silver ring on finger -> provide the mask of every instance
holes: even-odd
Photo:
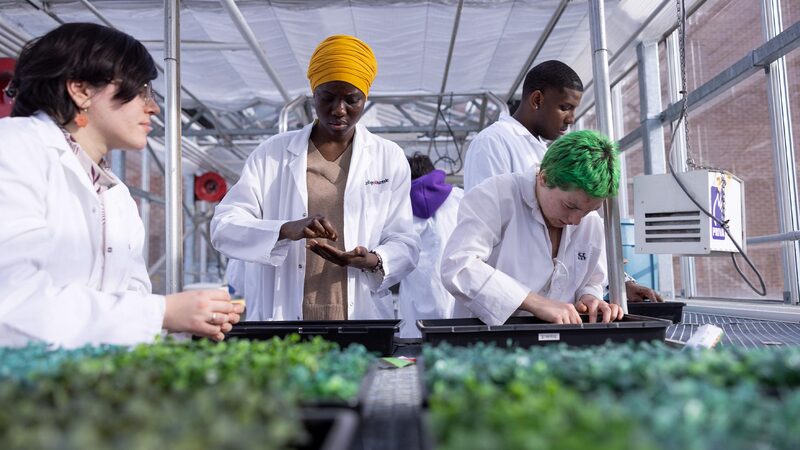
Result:
[[[215,312],[211,314],[211,321],[212,323],[216,322],[217,312],[216,314]]]

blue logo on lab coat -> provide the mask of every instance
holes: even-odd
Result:
[[[722,211],[722,201],[719,189],[715,186],[711,186],[711,207],[713,216],[720,221],[725,221]],[[716,240],[725,240],[726,235],[724,229],[715,221],[713,221],[711,230],[712,238]]]

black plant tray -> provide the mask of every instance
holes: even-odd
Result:
[[[493,343],[501,347],[528,347],[538,345],[562,343],[579,346],[599,345],[609,341],[615,342],[664,340],[667,327],[671,325],[669,321],[648,317],[638,316],[629,314],[619,321],[608,323],[588,323],[588,316],[582,315],[583,324],[551,324],[531,316],[513,316],[505,324],[497,326],[486,325],[477,318],[455,319],[418,320],[417,325],[422,333],[423,343],[437,345],[443,342],[458,346],[464,346],[480,342]]]
[[[635,315],[659,318],[672,321],[675,324],[682,322],[682,317],[683,309],[686,304],[682,302],[665,302],[661,303],[653,302],[640,302],[634,303],[628,302],[628,312]]]
[[[348,409],[326,408],[303,408],[302,413],[303,425],[310,439],[303,444],[292,446],[297,450],[350,450],[356,438],[360,421],[356,413]]]
[[[233,326],[232,330],[226,334],[226,338],[265,340],[275,337],[282,338],[291,334],[298,334],[302,337],[309,339],[318,336],[338,344],[343,348],[354,343],[361,344],[371,351],[378,352],[384,356],[389,356],[393,353],[394,341],[394,335],[399,329],[399,320],[350,320],[346,321],[257,321],[241,322]]]

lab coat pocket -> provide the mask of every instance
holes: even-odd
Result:
[[[394,299],[392,294],[388,289],[375,292],[372,296],[377,314],[376,319],[393,319],[397,318],[394,303]]]
[[[576,290],[582,288],[589,280],[598,262],[598,259],[601,253],[599,248],[594,246],[588,246],[574,250],[572,257],[572,264],[570,270],[570,282],[572,289]]]

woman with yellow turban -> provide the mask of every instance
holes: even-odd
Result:
[[[410,199],[410,172],[403,151],[394,143],[374,135],[358,123],[377,72],[377,62],[370,46],[353,36],[333,35],[321,42],[312,55],[307,74],[310,82],[317,119],[302,129],[273,136],[258,147],[247,160],[240,179],[217,207],[211,225],[212,244],[226,256],[246,262],[244,282],[248,320],[305,320],[390,319],[396,317],[389,288],[415,268],[419,252],[419,237],[413,232]]]

